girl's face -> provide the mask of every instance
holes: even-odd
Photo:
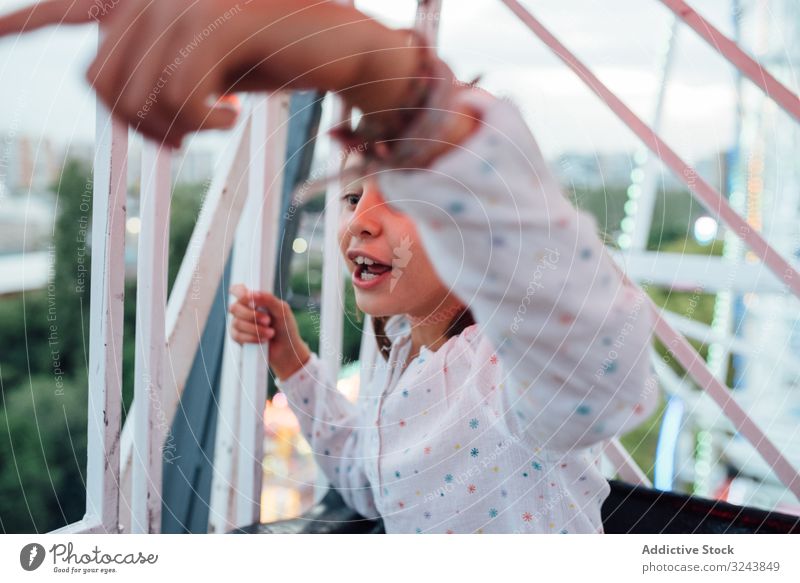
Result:
[[[362,181],[353,183],[343,190],[340,202],[340,215],[338,235],[341,252],[351,276],[359,309],[372,316],[386,316],[400,314],[423,317],[433,313],[442,306],[450,292],[438,277],[424,249],[414,224],[408,216],[395,210],[385,202],[374,180],[367,178]]]

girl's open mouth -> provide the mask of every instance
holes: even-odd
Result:
[[[352,276],[353,285],[361,289],[369,289],[375,287],[388,278],[391,271],[390,266],[374,262],[371,264],[357,264]]]

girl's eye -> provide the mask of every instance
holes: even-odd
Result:
[[[346,193],[342,198],[345,203],[349,205],[356,206],[361,196],[361,193]]]

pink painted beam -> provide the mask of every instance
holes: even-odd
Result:
[[[800,274],[733,210],[724,198],[707,183],[640,119],[534,17],[515,0],[502,0],[510,9],[611,108],[614,113],[671,169],[675,172],[708,209],[736,232],[794,294],[800,296]],[[800,499],[800,476],[797,471],[732,397],[729,389],[714,377],[697,351],[661,317],[659,309],[649,302],[655,317],[655,333],[701,388],[709,393],[742,434],[752,443],[787,487]]]
[[[708,393],[731,421],[739,433],[747,438],[784,484],[800,501],[800,475],[797,470],[772,442],[756,423],[735,400],[729,388],[718,380],[709,369],[703,359],[682,335],[673,329],[669,323],[661,316],[660,309],[650,302],[650,307],[655,319],[655,332],[667,348],[669,355],[674,357],[701,388]]]
[[[612,92],[574,55],[559,41],[528,11],[515,0],[502,0],[559,58],[577,74],[586,85],[606,103],[609,107],[643,142],[654,153],[676,174],[697,197],[709,212],[715,215],[737,234],[750,248],[775,274],[782,283],[790,288],[795,295],[800,297],[800,274],[792,265],[770,246],[758,232],[738,215],[721,194],[699,176],[695,170],[677,155],[661,138]]]
[[[685,2],[681,0],[659,0],[679,18],[695,31],[713,48],[718,52],[762,90],[788,113],[794,117],[796,121],[800,121],[800,98],[784,85],[776,79],[755,60],[747,54],[732,40],[723,34]]]

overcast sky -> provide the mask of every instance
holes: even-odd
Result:
[[[483,85],[494,92],[512,97],[520,106],[544,153],[550,158],[565,150],[604,152],[634,149],[638,141],[577,78],[497,0],[445,0],[440,40],[441,52],[463,80],[484,72]],[[0,40],[0,131],[54,136],[60,141],[92,139],[94,132],[94,99],[82,77],[97,43],[93,25],[76,28],[49,29],[19,38]],[[671,13],[655,0],[531,0],[525,2],[554,34],[590,66],[637,113],[649,121],[658,85],[658,61],[671,24]],[[732,138],[734,100],[732,67],[699,40],[691,30],[681,29],[676,64],[669,88],[663,134],[669,143],[689,159],[704,157],[729,146]],[[392,25],[408,25],[413,14],[414,0],[369,0],[357,3],[360,8]],[[731,32],[730,0],[695,0],[693,5],[725,32]],[[0,0],[0,11],[27,3],[14,0]]]

